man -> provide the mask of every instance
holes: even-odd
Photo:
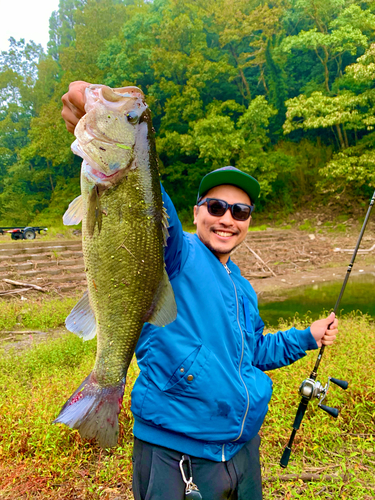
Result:
[[[197,485],[203,500],[237,499],[242,500],[257,500],[262,499],[258,433],[267,411],[272,392],[272,381],[264,372],[287,365],[303,357],[307,350],[334,343],[337,332],[337,320],[332,313],[327,319],[317,321],[305,330],[291,329],[285,332],[263,335],[264,324],[259,316],[256,294],[248,281],[242,277],[238,268],[230,259],[230,254],[246,237],[254,204],[259,194],[259,183],[252,177],[232,167],[225,167],[206,174],[200,184],[194,214],[196,234],[184,233],[170,198],[163,190],[164,203],[170,218],[169,237],[165,251],[166,268],[175,293],[178,315],[174,322],[162,328],[145,323],[136,350],[140,373],[132,393],[132,410],[134,418],[133,489],[135,500],[182,500],[186,492],[186,498],[199,498],[199,492],[190,490],[192,481]],[[84,114],[84,92],[87,82],[73,82],[63,100],[64,106],[62,114],[69,131],[73,132],[78,119]]]

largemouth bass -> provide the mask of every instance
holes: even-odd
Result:
[[[88,289],[66,320],[66,327],[86,340],[97,336],[97,352],[95,365],[91,373],[65,404],[55,421],[79,430],[80,435],[85,438],[96,438],[102,447],[115,446],[118,440],[118,415],[121,409],[127,370],[144,323],[149,322],[160,326],[173,322],[177,313],[173,291],[164,267],[163,249],[167,236],[167,217],[163,207],[151,115],[141,90],[135,87],[115,89],[99,85],[92,85],[86,89],[86,114],[79,122],[75,130],[76,141],[72,145],[73,151],[83,158],[81,173],[81,196],[72,202],[63,218],[66,225],[76,224],[82,219],[82,243]]]

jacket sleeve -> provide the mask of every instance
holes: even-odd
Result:
[[[263,371],[267,371],[282,367],[290,364],[305,356],[307,350],[317,349],[318,347],[316,342],[310,331],[310,327],[304,330],[299,330],[293,327],[285,331],[280,331],[275,334],[270,333],[263,335],[264,324],[258,313],[255,328],[255,339],[254,358],[253,365]]]
[[[186,244],[181,224],[174,206],[170,198],[162,186],[161,187],[162,195],[164,206],[167,212],[169,225],[168,230],[169,236],[167,240],[167,244],[164,250],[164,255],[165,265],[170,280],[178,274],[182,266],[183,257],[186,252]]]

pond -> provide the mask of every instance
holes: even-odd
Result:
[[[265,301],[259,298],[259,306],[260,314],[264,322],[270,326],[277,326],[280,318],[287,320],[294,317],[297,312],[300,317],[307,315],[314,320],[319,318],[323,310],[329,311],[333,310],[344,280],[341,281],[317,284],[297,288],[286,291],[282,290],[282,295],[276,296]],[[340,315],[349,313],[353,311],[359,311],[370,315],[375,318],[375,274],[367,273],[362,275],[350,277],[340,304],[339,309]]]

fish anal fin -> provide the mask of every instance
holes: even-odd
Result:
[[[88,292],[86,291],[83,296],[72,310],[71,312],[65,321],[66,328],[73,333],[74,333],[85,340],[89,340],[94,338],[96,334],[96,323],[95,316],[90,304],[89,299]]]
[[[164,269],[163,277],[158,287],[155,297],[152,312],[147,321],[148,322],[156,326],[164,326],[174,321],[177,315],[177,307],[173,290],[168,277],[166,270]]]
[[[70,203],[68,208],[63,217],[63,221],[64,225],[77,225],[82,221],[83,217],[83,209],[82,194],[76,198]]]

